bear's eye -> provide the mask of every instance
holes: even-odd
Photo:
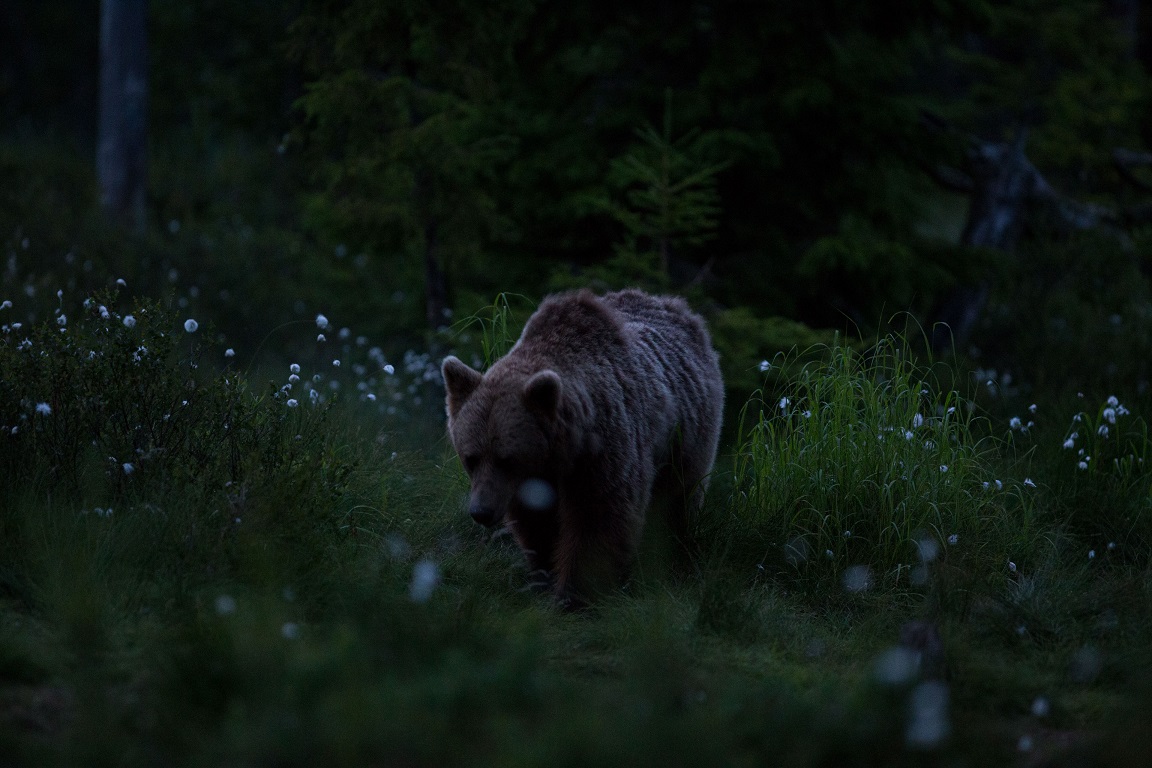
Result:
[[[462,457],[462,462],[466,472],[471,473],[475,470],[478,465],[480,460],[478,455],[470,454]]]

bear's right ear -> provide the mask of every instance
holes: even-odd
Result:
[[[470,367],[454,356],[448,356],[442,362],[442,373],[446,387],[446,405],[448,416],[454,418],[465,402],[480,384],[482,377],[481,373]]]
[[[562,381],[557,373],[549,369],[545,369],[532,375],[525,384],[523,395],[526,405],[534,411],[541,414],[550,419],[555,417],[558,410],[562,392]]]

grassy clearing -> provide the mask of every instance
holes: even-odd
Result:
[[[583,614],[564,614],[526,587],[526,570],[510,541],[488,540],[459,513],[467,482],[439,436],[409,450],[398,435],[418,409],[382,410],[367,393],[420,395],[424,390],[346,383],[338,392],[306,367],[263,389],[246,374],[204,362],[224,359],[205,329],[190,330],[164,306],[108,294],[35,323],[2,318],[0,365],[0,755],[5,765],[74,764],[740,765],[1000,764],[1046,757],[1056,764],[1141,764],[1140,741],[1149,721],[1150,601],[1147,440],[1136,406],[1078,407],[1079,420],[1045,417],[1061,404],[1044,405],[1001,427],[938,367],[921,367],[891,339],[864,354],[836,346],[775,378],[776,393],[751,399],[740,440],[723,461],[696,535],[702,555],[690,569],[668,573],[659,557],[646,555],[628,589]],[[487,349],[510,339],[499,312],[481,329]],[[1080,446],[1093,459],[1077,471]]]

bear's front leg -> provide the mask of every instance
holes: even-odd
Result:
[[[554,554],[553,576],[555,596],[566,607],[577,607],[620,588],[628,578],[635,555],[639,531],[636,524],[636,512],[627,504],[618,501],[614,503],[603,503],[594,508],[566,507],[562,504],[558,512],[558,533]]]

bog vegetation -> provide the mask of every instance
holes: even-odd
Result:
[[[174,764],[1145,765],[1152,710],[1152,402],[1148,390],[1152,326],[1147,209],[1149,24],[1134,2],[940,2],[898,13],[864,2],[654,6],[586,1],[417,4],[353,0],[150,3],[150,180],[144,226],[124,228],[101,211],[93,172],[98,5],[12,1],[0,13],[0,750],[0,765]],[[543,294],[563,288],[627,286],[682,293],[708,321],[725,368],[727,425],[705,509],[692,523],[689,561],[653,525],[629,586],[583,612],[563,612],[532,588],[517,547],[474,526],[463,509],[468,483],[444,436],[439,359],[450,352],[481,368],[504,353]],[[960,306],[978,318],[945,345],[936,322]]]

